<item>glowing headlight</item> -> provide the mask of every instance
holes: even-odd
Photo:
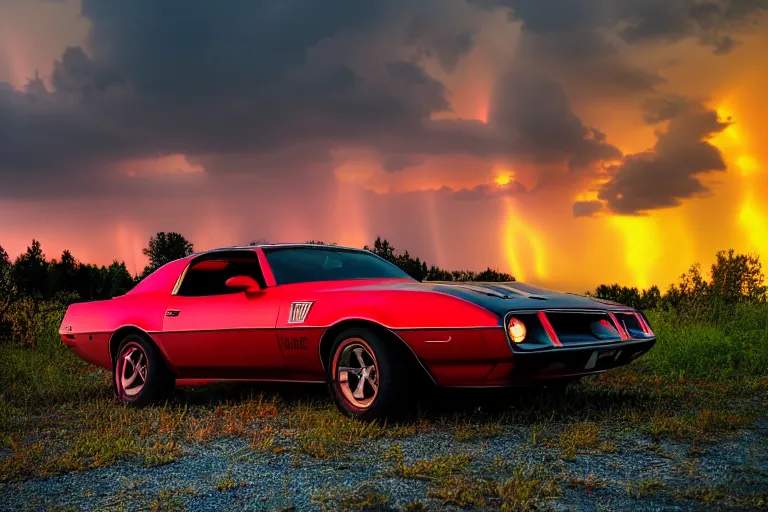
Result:
[[[516,343],[520,343],[524,341],[526,334],[526,328],[522,321],[516,318],[510,317],[508,325],[508,332],[512,340]]]

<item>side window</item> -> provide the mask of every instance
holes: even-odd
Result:
[[[262,286],[266,286],[256,254],[241,253],[230,256],[223,254],[211,255],[201,260],[194,261],[187,270],[177,294],[181,296],[206,296],[239,293],[238,290],[226,287],[226,281],[232,277],[242,275],[250,276]]]

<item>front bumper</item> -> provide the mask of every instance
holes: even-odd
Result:
[[[550,349],[527,352],[515,351],[511,362],[499,362],[489,374],[486,386],[526,384],[539,381],[600,373],[610,369],[628,364],[650,350],[656,342],[655,338],[639,340],[630,340],[608,344],[558,347]]]

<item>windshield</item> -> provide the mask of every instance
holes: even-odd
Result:
[[[412,279],[407,274],[394,265],[366,251],[362,251],[333,248],[293,247],[273,247],[263,249],[275,279],[277,285],[308,282],[374,278],[401,278]]]

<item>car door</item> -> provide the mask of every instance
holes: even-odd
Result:
[[[281,379],[286,377],[287,369],[279,346],[275,327],[280,305],[274,289],[266,288],[255,252],[250,251],[206,255],[205,259],[192,261],[170,299],[164,317],[162,339],[167,354],[184,378]],[[261,291],[254,293],[226,288],[226,280],[237,275],[249,275],[262,285]]]

